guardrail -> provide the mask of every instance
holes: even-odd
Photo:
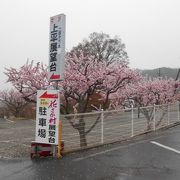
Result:
[[[63,132],[62,134],[64,142],[65,147],[64,148],[65,151],[71,151],[88,147],[96,146],[101,144],[105,144],[117,141],[128,139],[134,136],[144,133],[157,130],[163,127],[165,127],[180,121],[180,103],[178,102],[173,104],[157,105],[145,107],[135,108],[134,107],[127,109],[108,111],[103,111],[103,110],[95,112],[79,114],[62,115],[61,118],[63,126]]]

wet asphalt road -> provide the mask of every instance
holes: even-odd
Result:
[[[0,179],[5,180],[154,180],[180,180],[180,125],[177,126],[169,129],[135,138],[133,141],[118,143],[104,147],[101,147],[82,152],[67,155],[60,160],[46,159],[38,159],[34,160],[26,159],[17,160],[13,159],[0,159]],[[169,149],[152,144],[152,141],[159,143],[174,149]]]

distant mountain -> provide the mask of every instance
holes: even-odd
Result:
[[[163,68],[159,68],[150,70],[145,69],[147,70],[140,70],[143,76],[147,76],[149,78],[155,78],[162,77],[163,79],[166,78],[171,78],[175,79],[177,76],[179,69],[180,68],[171,68],[161,67]],[[180,78],[180,73],[178,78],[179,80]]]

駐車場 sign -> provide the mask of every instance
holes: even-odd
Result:
[[[35,141],[40,143],[53,144],[57,145],[58,143],[58,133],[59,113],[59,103],[60,105],[59,98],[59,91],[57,90],[39,90],[37,93],[37,100],[36,119],[36,132]]]

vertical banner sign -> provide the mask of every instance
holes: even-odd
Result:
[[[60,105],[59,98],[59,91],[57,90],[39,90],[37,93],[37,100],[36,119],[36,130],[35,141],[41,143],[58,145],[58,133],[59,113],[59,103]]]
[[[49,80],[52,81],[56,81],[63,80],[64,65],[65,57],[65,28],[66,18],[64,14],[59,14],[61,15],[57,15],[50,18],[50,26],[49,51]]]

